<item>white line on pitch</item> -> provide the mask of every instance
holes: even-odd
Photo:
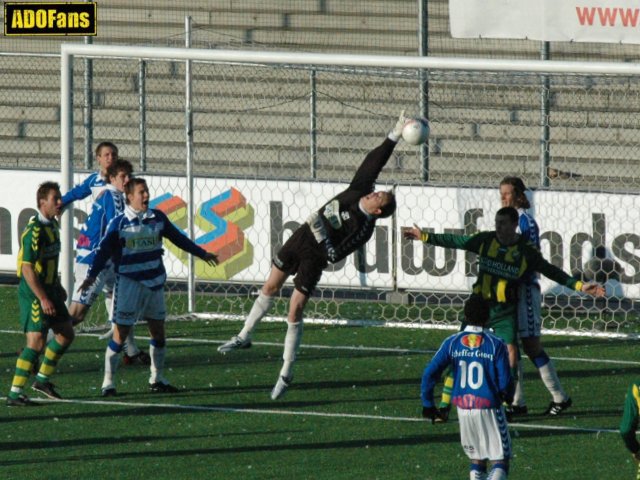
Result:
[[[424,354],[435,353],[437,349],[415,349],[393,348],[362,346],[343,346],[327,345],[301,344],[299,348],[314,349],[360,351],[388,352],[401,354],[414,353],[419,353]],[[576,362],[606,364],[629,365],[637,366],[640,365],[640,361],[635,361],[608,359],[580,358],[578,357],[559,357],[553,356],[553,360],[571,361]],[[171,342],[197,343],[212,344],[221,344],[226,342],[226,340],[215,340],[188,338],[177,337],[167,339]],[[282,343],[272,342],[252,342],[253,345],[282,347]],[[78,335],[93,336],[100,336],[97,334],[83,333]]]
[[[358,351],[387,352],[391,353],[406,354],[410,353],[429,354],[435,353],[436,349],[413,349],[393,348],[362,346],[345,346],[325,345],[303,344],[299,348],[316,349]],[[551,360],[568,361],[582,363],[591,363],[621,365],[640,366],[640,361],[635,361],[611,359],[568,357],[551,356]],[[215,345],[225,343],[227,340],[212,340],[206,339],[177,337],[173,338],[169,337],[170,342],[211,344]],[[272,342],[253,342],[253,345],[261,346],[282,347],[282,343]],[[94,337],[98,338],[102,335],[98,333],[81,332],[77,332],[76,336]],[[0,330],[0,333],[17,334],[23,334],[23,332],[12,330]],[[140,336],[136,338],[148,340],[148,337]]]
[[[41,399],[32,399],[39,403],[64,403],[84,405],[98,405],[143,408],[164,408],[169,409],[227,413],[244,413],[278,415],[298,416],[368,420],[404,422],[419,422],[429,424],[424,419],[416,417],[403,417],[381,416],[361,414],[333,413],[306,411],[261,409],[206,406],[196,405],[184,405],[161,403],[149,403],[97,400],[73,400],[67,399],[59,400]],[[511,428],[564,431],[603,433],[618,433],[617,429],[595,428],[587,428],[557,425],[510,423]],[[7,397],[0,397],[3,401]]]

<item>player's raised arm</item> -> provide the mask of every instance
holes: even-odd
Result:
[[[402,130],[407,120],[403,110],[400,114],[399,118],[393,129],[379,146],[369,152],[355,173],[350,184],[349,189],[356,190],[366,193],[373,192],[376,181],[383,167],[385,166],[402,135]]]

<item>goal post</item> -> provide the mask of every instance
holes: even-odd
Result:
[[[73,77],[81,72],[74,58],[92,58],[99,96],[93,138],[118,143],[122,157],[131,160],[145,154],[146,171],[134,172],[149,179],[153,207],[162,209],[180,229],[187,226],[186,210],[193,201],[196,242],[225,257],[213,272],[196,260],[192,273],[198,282],[190,283],[186,257],[167,243],[165,261],[169,275],[168,300],[171,314],[241,319],[269,270],[271,256],[312,210],[345,188],[365,154],[382,141],[402,109],[418,115],[423,98],[429,102],[431,132],[426,161],[420,148],[400,143],[380,177],[380,188],[395,188],[399,208],[393,218],[380,221],[368,246],[326,271],[307,312],[310,318],[339,322],[345,320],[387,324],[452,326],[476,276],[473,255],[404,242],[401,229],[417,223],[433,231],[468,233],[493,229],[493,216],[500,206],[497,186],[504,175],[517,175],[525,179],[542,233],[543,255],[566,271],[607,282],[609,298],[594,302],[543,281],[546,328],[556,331],[595,335],[636,335],[635,301],[640,297],[640,239],[635,226],[640,224],[640,202],[634,192],[640,182],[640,162],[635,134],[639,128],[640,64],[350,55],[258,51],[63,44],[61,52],[61,187],[66,192],[82,174],[74,175],[75,116],[82,92],[74,89]],[[69,292],[73,287],[73,237],[79,218],[68,213],[62,217],[62,279]],[[194,129],[194,168],[186,168],[184,63],[193,62],[192,110]],[[146,148],[140,148],[137,134],[139,98],[144,93]],[[187,283],[198,300],[194,313],[184,299]],[[140,61],[146,62],[145,90],[136,80]],[[75,206],[86,211],[91,206],[86,202]],[[276,306],[276,314],[285,314],[284,306]],[[429,182],[422,180],[427,167]]]

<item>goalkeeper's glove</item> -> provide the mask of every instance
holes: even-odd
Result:
[[[422,417],[426,419],[430,419],[432,424],[435,424],[437,419],[440,422],[446,422],[447,418],[444,418],[440,410],[435,407],[423,407],[422,412]]]
[[[326,238],[325,242],[324,240],[324,245],[327,252],[327,257],[330,263],[334,263],[336,262],[338,257],[337,252],[335,248],[329,238]]]
[[[402,110],[400,114],[399,118],[395,126],[388,136],[389,139],[395,142],[398,142],[402,136],[402,132],[407,120],[405,116],[405,110]]]
[[[320,244],[327,239],[327,232],[321,217],[318,211],[316,211],[309,216],[306,221],[310,228],[318,244]]]

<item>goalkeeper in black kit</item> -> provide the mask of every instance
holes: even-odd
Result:
[[[280,398],[287,390],[293,380],[293,367],[303,331],[303,310],[328,264],[338,262],[365,244],[373,235],[376,219],[390,217],[396,209],[395,195],[390,191],[374,191],[375,183],[382,169],[389,159],[402,134],[402,130],[407,121],[403,111],[396,125],[381,145],[370,151],[356,172],[347,189],[331,199],[315,212],[297,229],[273,258],[270,273],[250,311],[240,332],[218,348],[219,352],[224,353],[250,347],[253,332],[259,322],[268,312],[273,304],[274,299],[289,276],[294,274],[294,290],[290,297],[287,321],[288,325],[284,343],[283,365],[270,397],[274,400]]]

